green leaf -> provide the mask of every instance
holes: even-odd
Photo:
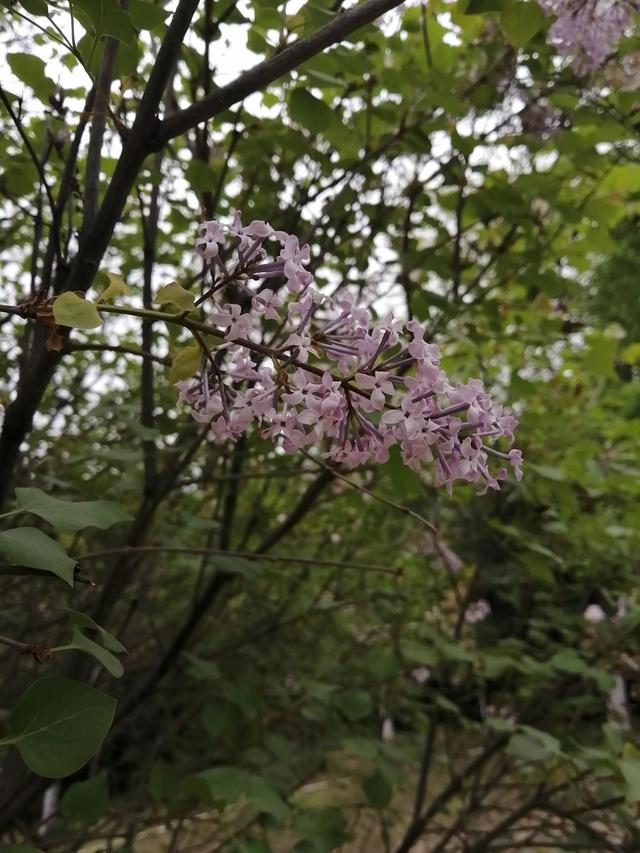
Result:
[[[221,674],[219,666],[214,662],[201,659],[192,654],[185,652],[184,657],[188,660],[190,673],[197,679],[212,682],[216,682],[220,680]]]
[[[43,60],[36,56],[28,53],[21,53],[19,54],[7,54],[7,61],[12,71],[22,82],[31,87],[38,98],[45,103],[54,92],[55,88],[53,81],[48,78],[45,73],[45,64]]]
[[[103,772],[85,781],[79,781],[70,786],[61,799],[60,811],[67,819],[91,826],[99,821],[105,813],[108,806],[109,795],[107,774]]]
[[[20,0],[20,4],[30,15],[39,16],[48,16],[48,6],[45,0]]]
[[[124,671],[123,666],[114,654],[89,638],[77,628],[74,628],[71,641],[63,646],[54,648],[54,652],[70,650],[75,650],[82,651],[92,656],[100,662],[110,674],[117,678],[121,677]]]
[[[191,311],[194,307],[194,296],[188,291],[176,282],[173,282],[160,288],[154,300],[156,304],[163,305],[172,304],[181,311]]]
[[[333,697],[334,703],[351,722],[356,722],[368,716],[372,711],[372,703],[369,694],[362,690],[356,689],[349,689],[341,692]]]
[[[194,376],[199,370],[202,353],[201,347],[197,344],[190,344],[177,350],[172,357],[172,363],[169,372],[169,381],[174,384],[180,381],[188,379]]]
[[[201,160],[193,159],[189,164],[185,171],[185,176],[194,190],[198,192],[210,191],[215,184],[216,176],[211,166]]]
[[[513,731],[515,723],[507,718],[497,717],[486,717],[483,724],[491,728],[495,731],[502,732],[506,732]]]
[[[72,0],[73,9],[83,25],[87,24],[96,38],[104,35],[108,35],[125,44],[130,43],[135,35],[131,19],[128,13],[123,10],[117,0]]]
[[[38,529],[33,527],[23,527],[0,532],[0,550],[7,558],[11,565],[24,566],[51,572],[64,580],[69,585],[73,586],[76,561],[69,557],[61,546],[54,540]]]
[[[298,853],[302,851],[314,851],[314,853],[324,853],[338,848],[349,839],[345,815],[337,808],[329,807],[301,815],[295,822],[295,830],[303,839],[313,842],[313,846],[299,844],[293,849]]]
[[[630,745],[626,745],[624,757],[619,761],[618,765],[625,781],[625,796],[628,803],[636,803],[640,801],[640,752]]]
[[[634,343],[624,348],[621,353],[621,358],[628,363],[633,364],[640,362],[640,343]]]
[[[257,839],[250,838],[245,841],[238,841],[234,853],[273,853],[273,849],[266,843]]]
[[[335,120],[335,114],[327,104],[303,88],[295,88],[289,96],[289,113],[292,119],[306,128],[313,134],[320,133],[328,128]]]
[[[584,354],[584,362],[586,367],[595,377],[610,378],[615,377],[615,360],[618,343],[615,338],[611,338],[604,335],[594,333],[588,340],[588,347]]]
[[[502,28],[510,43],[516,47],[523,47],[537,33],[542,29],[545,23],[545,17],[544,13],[537,3],[532,0],[529,2],[511,2],[502,10],[500,18]]]
[[[30,686],[18,701],[11,713],[8,736],[1,743],[15,745],[27,765],[34,773],[49,778],[62,778],[75,772],[85,765],[98,750],[112,723],[116,701],[95,688],[67,678],[54,676],[41,679]]]
[[[288,818],[288,809],[286,804],[274,788],[263,779],[257,776],[250,776],[248,785],[246,795],[250,802],[262,813],[268,814],[283,824]]]
[[[149,792],[154,799],[167,801],[172,800],[181,789],[180,782],[173,767],[162,760],[157,760],[152,766],[148,784]]]
[[[132,21],[135,27],[140,30],[150,30],[164,23],[169,13],[163,9],[162,6],[143,0],[129,0],[128,5],[128,10]]]
[[[79,329],[93,329],[102,325],[102,320],[94,303],[84,298],[76,292],[69,291],[58,296],[53,303],[53,315],[57,324]]]
[[[198,774],[191,779],[192,786],[206,802],[212,805],[219,803],[229,804],[236,801],[243,795],[261,812],[269,814],[281,822],[285,821],[288,815],[288,808],[280,796],[267,781],[256,775],[235,767],[216,767]]]
[[[18,155],[12,158],[11,164],[11,168],[4,173],[3,178],[7,192],[13,197],[27,194],[31,191],[38,176],[33,162]]]
[[[105,290],[100,295],[98,298],[98,302],[104,302],[120,295],[126,295],[131,292],[129,286],[124,281],[121,275],[112,273],[107,273],[109,283]]]
[[[19,508],[26,512],[34,514],[44,519],[57,529],[74,532],[89,527],[96,527],[100,529],[107,529],[115,524],[130,520],[130,516],[121,505],[113,501],[103,500],[84,502],[78,502],[59,499],[48,495],[38,488],[32,487],[16,488],[16,497]]]
[[[466,7],[464,10],[464,14],[468,15],[483,14],[489,12],[497,12],[503,9],[507,0],[468,0]]]
[[[411,640],[403,640],[400,644],[401,653],[408,661],[426,666],[432,666],[438,661],[438,656],[433,646],[427,646],[421,643]]]
[[[393,786],[387,775],[383,773],[380,769],[376,769],[374,772],[363,780],[362,786],[368,805],[375,809],[384,809],[390,802],[393,795]]]
[[[528,726],[519,726],[520,730],[511,736],[506,752],[526,762],[533,762],[544,761],[561,753],[559,740],[546,733]]]
[[[100,626],[86,614],[69,608],[62,608],[63,612],[67,614],[70,625],[89,630],[96,631],[100,636],[102,644],[108,649],[117,653],[126,653],[127,649],[117,638]]]
[[[230,703],[221,700],[206,705],[202,708],[201,715],[201,719],[204,727],[209,734],[215,738],[225,738],[238,729],[241,721],[237,708]]]
[[[248,559],[237,557],[216,556],[213,560],[214,566],[219,570],[228,573],[233,573],[242,575],[250,580],[256,579],[262,572],[262,568],[259,563]]]
[[[473,656],[461,643],[447,642],[438,637],[437,646],[437,651],[444,660],[459,662],[470,662],[474,660]]]
[[[587,667],[583,660],[571,649],[567,649],[560,652],[556,653],[549,662],[554,668],[560,671],[573,674],[577,674],[585,671]]]
[[[544,478],[557,482],[565,482],[567,478],[564,472],[558,467],[550,465],[540,465],[532,463],[527,463],[527,467],[533,470]]]

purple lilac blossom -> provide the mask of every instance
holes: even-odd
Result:
[[[425,330],[415,319],[404,324],[390,313],[378,319],[346,292],[329,299],[313,285],[314,276],[307,268],[311,251],[295,237],[256,220],[244,227],[237,212],[230,227],[212,221],[201,225],[195,251],[204,260],[210,285],[199,302],[208,304],[208,319],[225,338],[212,357],[204,359],[200,377],[179,383],[181,400],[190,406],[194,419],[208,425],[213,442],[235,440],[256,423],[264,436],[278,442],[287,453],[322,445],[327,458],[353,468],[372,462],[386,462],[391,448],[398,445],[404,463],[416,471],[433,462],[435,483],[451,489],[455,480],[479,484],[482,490],[498,489],[510,466],[521,479],[522,452],[511,447],[517,422],[514,416],[493,401],[477,378],[460,385],[451,381],[441,367],[439,347],[425,339]],[[248,297],[244,305],[222,303],[220,297],[230,282]],[[261,281],[285,278],[288,292],[278,295]],[[273,323],[268,349],[263,343],[265,318]],[[502,439],[505,449],[494,446]]]
[[[549,30],[549,39],[561,54],[573,57],[575,70],[581,74],[591,73],[601,67],[619,42],[625,30],[631,23],[633,13],[640,10],[640,0],[537,0],[547,14],[555,16],[555,20]]]

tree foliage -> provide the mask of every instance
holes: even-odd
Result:
[[[0,436],[2,692],[0,850],[68,850],[112,839],[132,848],[153,837],[154,849],[186,850],[205,843],[236,852],[344,850],[353,838],[371,850],[409,851],[422,840],[433,850],[639,849],[640,745],[637,741],[640,507],[640,319],[635,272],[640,179],[636,21],[630,16],[604,62],[588,73],[558,43],[548,3],[483,0],[360,3],[182,0],[177,3],[20,0],[2,5],[3,72],[0,93],[0,363],[3,424]],[[202,265],[192,250],[200,221],[231,222],[235,211],[297,235],[311,246],[310,268],[324,293],[350,293],[378,317],[389,310],[422,323],[456,382],[475,377],[518,416],[525,477],[481,498],[464,485],[451,497],[435,487],[431,470],[411,471],[394,447],[388,461],[347,471],[315,450],[289,455],[255,431],[217,445],[177,402],[176,382],[197,372],[202,354],[185,324],[162,320],[189,312],[205,288]],[[54,785],[55,814],[42,817],[43,794]],[[628,702],[611,702],[624,686]]]

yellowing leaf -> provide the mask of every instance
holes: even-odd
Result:
[[[200,347],[196,344],[190,344],[177,351],[174,356],[169,374],[169,378],[172,383],[191,378],[198,370],[200,362],[201,352]]]
[[[102,325],[102,320],[94,303],[85,299],[76,292],[69,291],[62,294],[54,301],[52,308],[55,322],[59,325],[80,329],[92,329]]]
[[[109,273],[108,272],[109,284],[99,297],[98,301],[101,302],[111,299],[117,296],[130,293],[130,289],[119,274]]]
[[[640,343],[634,343],[624,348],[621,354],[622,359],[626,362],[630,364],[634,364],[640,361]]]
[[[191,311],[194,307],[194,296],[175,281],[160,288],[154,301],[159,305],[172,304],[182,311]]]

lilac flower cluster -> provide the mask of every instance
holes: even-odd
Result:
[[[494,403],[478,380],[453,385],[441,367],[438,346],[425,340],[422,325],[413,320],[404,325],[390,313],[377,320],[346,292],[330,299],[313,285],[314,276],[306,268],[310,259],[309,246],[300,244],[297,238],[258,220],[243,226],[237,213],[230,227],[213,221],[202,224],[195,251],[206,263],[207,287],[198,303],[210,306],[207,317],[225,341],[212,352],[204,351],[201,375],[195,380],[180,383],[181,395],[197,421],[208,425],[214,442],[236,439],[257,422],[264,436],[280,442],[286,453],[323,444],[328,458],[352,468],[374,461],[385,462],[392,447],[398,444],[405,464],[418,471],[428,462],[435,462],[435,482],[450,487],[457,479],[496,489],[507,474],[506,463],[520,479],[521,452],[515,449],[504,451],[492,446],[503,437],[510,447],[517,422],[513,415]],[[286,293],[268,285],[285,279]],[[223,301],[231,286],[236,301]],[[490,459],[497,460],[498,470],[490,471]]]
[[[615,48],[632,19],[632,14],[640,9],[640,0],[538,0],[546,13],[555,15],[556,19],[549,30],[550,40],[562,54],[574,57],[574,64],[578,73],[589,73],[601,67],[609,55]]]

